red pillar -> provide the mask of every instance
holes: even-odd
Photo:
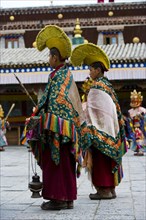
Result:
[[[114,0],[109,0],[109,2],[114,2]]]
[[[97,0],[97,3],[104,3],[104,0]]]

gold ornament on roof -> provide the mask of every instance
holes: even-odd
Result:
[[[37,47],[36,42],[35,40],[32,45],[35,49]]]
[[[84,43],[88,43],[88,40],[86,39],[84,39]]]
[[[142,97],[141,92],[137,92],[135,89],[132,93],[131,91],[131,96],[130,97],[131,101],[130,106],[134,108],[139,107],[141,104],[143,100],[143,95]]]
[[[134,37],[133,39],[133,43],[139,43],[140,41],[141,40],[137,37]]]
[[[63,18],[63,14],[59,13],[61,14],[58,14],[58,19],[62,19]]]
[[[73,37],[79,38],[77,37],[81,37],[82,31],[80,26],[80,22],[78,17],[76,20],[76,25],[74,31],[75,36]]]
[[[12,21],[14,21],[15,17],[14,16],[10,16],[9,19]]]
[[[113,14],[113,11],[109,11],[108,14],[108,16],[111,16],[109,17],[113,16],[114,12]]]

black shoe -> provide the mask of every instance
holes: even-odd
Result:
[[[134,156],[144,156],[144,153],[141,151],[134,153]]]
[[[69,209],[73,209],[74,207],[73,201],[67,201],[68,210]]]
[[[41,206],[42,209],[45,210],[57,210],[66,209],[70,209],[67,207],[69,207],[66,201],[52,201],[52,200],[48,202],[43,202]]]
[[[90,196],[88,197],[92,200],[96,200],[109,199],[113,199],[112,193],[110,191],[109,193],[103,194],[99,193],[101,194],[98,193],[88,195]]]

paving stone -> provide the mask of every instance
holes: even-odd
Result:
[[[146,180],[145,176],[146,168],[145,163],[146,159],[146,155],[143,157],[137,157],[133,156],[133,153],[130,149],[123,158],[124,178],[121,183],[116,189],[117,194],[117,198],[112,200],[89,200],[89,193],[95,193],[95,189],[92,187],[87,174],[83,168],[82,170],[81,177],[77,179],[78,197],[74,204],[74,209],[70,210],[50,211],[45,211],[41,210],[40,206],[43,201],[43,198],[35,199],[31,198],[32,194],[28,188],[28,184],[32,179],[32,175],[34,175],[30,166],[30,170],[28,169],[30,161],[30,155],[26,147],[7,147],[5,152],[0,154],[0,161],[1,169],[0,175],[1,179],[0,184],[0,210],[1,208],[0,217],[1,220],[86,220],[145,220],[146,200],[145,201],[146,193]],[[37,165],[37,172],[41,179],[41,170]]]

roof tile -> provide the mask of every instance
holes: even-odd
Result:
[[[44,64],[48,63],[48,49],[46,49],[41,52],[39,51],[35,48],[23,48],[19,49],[1,49],[0,52],[1,57],[0,62],[0,66],[5,65],[17,65],[36,64]],[[109,58],[112,62],[122,61],[120,62],[129,61],[133,61],[138,60],[145,61],[146,57],[146,43],[132,43],[130,44],[101,45],[100,47],[108,54]]]

